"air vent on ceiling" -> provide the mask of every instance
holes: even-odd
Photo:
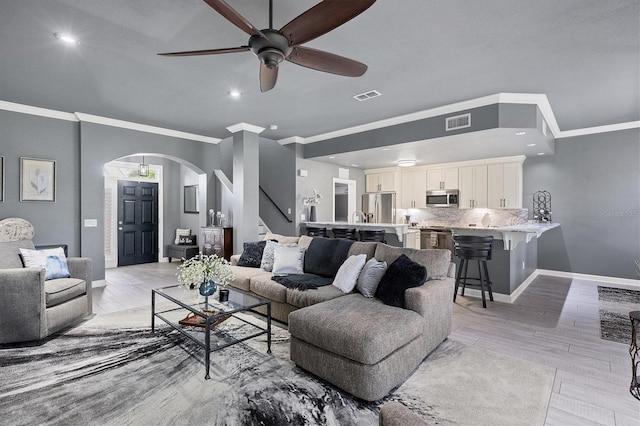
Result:
[[[471,127],[471,116],[470,112],[465,114],[446,118],[446,131],[456,130],[459,129]]]
[[[381,96],[381,93],[376,90],[372,90],[367,92],[366,92],[353,96],[353,98],[359,101],[362,101]]]

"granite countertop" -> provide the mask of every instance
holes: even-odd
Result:
[[[455,225],[450,226],[451,229],[478,230],[490,231],[507,232],[534,233],[539,235],[546,231],[561,226],[557,223],[540,223],[534,222],[532,223],[527,223],[505,226],[500,227],[496,226],[485,227],[481,226]]]

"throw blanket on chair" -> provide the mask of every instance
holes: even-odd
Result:
[[[272,280],[281,284],[288,288],[302,290],[300,291],[316,289],[320,287],[332,284],[333,278],[322,277],[314,274],[288,274],[290,275],[277,276],[273,276]]]

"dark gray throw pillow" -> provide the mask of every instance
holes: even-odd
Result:
[[[427,278],[427,268],[409,259],[406,255],[402,254],[388,268],[381,280],[377,288],[375,296],[388,305],[404,308],[405,304],[405,293],[406,289],[420,286],[424,284]]]
[[[262,256],[265,246],[267,241],[263,240],[263,241],[244,243],[243,246],[243,252],[240,257],[238,261],[237,266],[251,267],[259,268],[261,264]]]

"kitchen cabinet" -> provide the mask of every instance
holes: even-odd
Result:
[[[459,168],[440,168],[434,169],[427,170],[427,190],[459,189]]]
[[[522,208],[522,163],[518,162],[491,164],[487,166],[488,198],[488,207],[496,209]]]
[[[366,192],[396,192],[396,172],[382,172],[380,173],[371,173],[366,175],[366,181],[365,186]]]
[[[487,208],[488,204],[488,183],[487,179],[488,165],[481,165],[477,166],[469,166],[459,168],[459,209],[478,208]]]
[[[420,249],[420,230],[418,229],[409,229],[408,228],[407,233],[405,236],[406,240],[405,241],[405,247],[408,248]]]
[[[426,208],[427,173],[425,170],[419,170],[417,171],[405,171],[401,172],[401,208],[405,209],[416,208]]]

